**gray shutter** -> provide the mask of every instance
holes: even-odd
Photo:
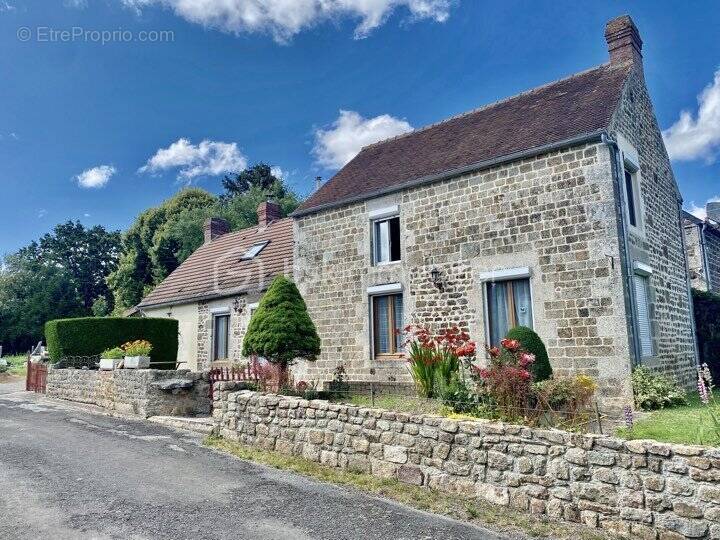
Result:
[[[645,357],[653,356],[653,348],[649,308],[648,288],[649,282],[648,277],[635,274],[633,278],[637,308],[637,330],[641,348],[642,356]]]

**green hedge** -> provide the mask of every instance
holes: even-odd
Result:
[[[173,319],[146,318],[96,317],[60,319],[47,322],[45,326],[45,337],[51,361],[56,362],[64,358],[76,356],[94,356],[109,348],[119,346],[129,341],[144,339],[150,342],[153,346],[151,362],[176,362],[178,346],[178,321]],[[154,367],[160,369],[175,369],[175,364],[162,364]]]
[[[535,356],[535,361],[531,364],[530,368],[535,382],[543,381],[551,378],[553,373],[546,348],[542,340],[536,332],[529,328],[524,326],[518,326],[509,330],[506,337],[512,339],[519,341],[523,349]]]
[[[716,381],[720,380],[720,296],[711,293],[692,289],[696,328],[700,357],[700,361],[708,364]]]

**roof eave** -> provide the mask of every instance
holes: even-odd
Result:
[[[458,176],[479,171],[511,162],[578,145],[601,140],[603,134],[607,134],[607,129],[583,134],[559,141],[479,162],[433,175],[429,175],[363,194],[348,197],[335,201],[292,212],[289,217],[297,218],[324,211],[394,193],[407,189],[446,180]]]

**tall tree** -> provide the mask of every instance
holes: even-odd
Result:
[[[119,232],[109,232],[101,226],[95,226],[87,229],[79,222],[68,221],[55,227],[52,232],[45,234],[37,245],[32,244],[31,249],[37,250],[35,254],[43,264],[64,270],[71,282],[84,308],[89,309],[98,298],[102,298],[109,302],[113,300],[106,281],[107,276],[117,268],[121,245],[121,237]]]
[[[224,201],[230,199],[238,195],[242,195],[254,187],[266,191],[280,187],[283,191],[279,196],[283,199],[286,195],[286,189],[281,179],[273,174],[272,169],[268,164],[261,162],[234,175],[226,175],[222,181],[225,192],[221,197]]]

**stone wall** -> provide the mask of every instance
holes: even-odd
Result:
[[[712,231],[707,231],[705,236],[707,257],[710,270],[711,288],[710,290],[716,294],[720,294],[720,228],[716,228]]]
[[[95,405],[125,414],[130,414],[146,417],[161,415],[209,415],[211,411],[211,402],[209,396],[209,383],[206,375],[182,370],[178,371],[162,370],[126,370],[102,371],[75,369],[56,369],[50,368],[47,377],[47,396]],[[191,381],[193,386],[189,389],[163,390],[158,386],[169,381]]]
[[[655,370],[672,375],[686,386],[692,387],[696,376],[692,325],[691,321],[686,254],[684,249],[679,201],[680,196],[642,73],[636,69],[629,77],[611,124],[613,136],[619,134],[632,145],[639,158],[641,189],[641,225],[638,229],[630,228],[631,263],[642,262],[653,268],[650,279],[650,312],[654,353],[652,357],[639,359],[638,362]]]
[[[250,445],[298,456],[333,467],[359,471],[474,498],[559,520],[579,522],[632,539],[720,538],[720,449],[663,444],[652,441],[626,441],[610,437],[576,434],[481,421],[458,421],[432,416],[405,414],[247,391],[234,392],[232,383],[217,383],[213,413],[221,436]]]
[[[368,287],[397,282],[403,287],[404,324],[421,323],[436,329],[455,324],[467,330],[480,345],[488,342],[485,317],[483,274],[519,267],[529,267],[535,329],[547,345],[553,368],[557,374],[584,373],[598,380],[604,403],[621,407],[632,402],[629,375],[631,366],[609,150],[605,144],[590,144],[570,148],[359,203],[298,218],[296,225],[296,280],[322,340],[322,354],[316,363],[300,366],[296,379],[328,379],[339,362],[344,364],[351,380],[410,381],[405,361],[371,357]],[[369,212],[393,205],[399,206],[402,261],[380,266],[372,266]],[[441,289],[431,282],[430,270],[438,268],[444,284]]]

